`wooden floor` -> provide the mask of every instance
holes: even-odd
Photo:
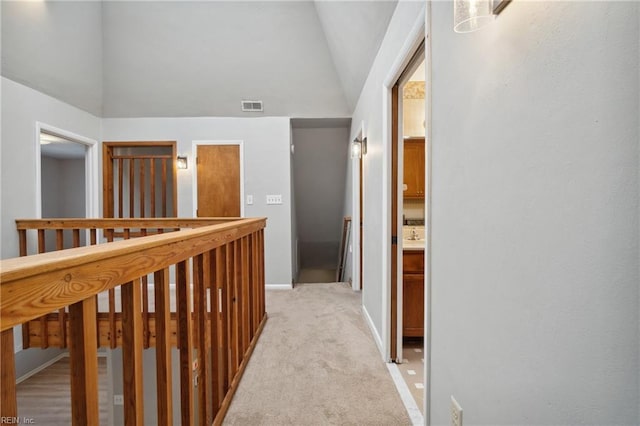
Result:
[[[17,386],[18,415],[22,418],[33,419],[34,424],[57,426],[67,426],[71,424],[70,368],[69,363],[69,358],[65,357],[55,363],[44,370],[25,380]],[[100,425],[108,425],[107,382],[106,359],[101,356],[98,360],[99,390],[100,416]]]

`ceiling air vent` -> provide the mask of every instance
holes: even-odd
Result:
[[[243,113],[244,112],[262,112],[263,110],[263,101],[243,100],[241,103]]]

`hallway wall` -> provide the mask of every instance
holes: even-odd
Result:
[[[639,254],[638,165],[639,131],[639,17],[638,2],[512,2],[491,25],[473,34],[457,34],[452,31],[452,3],[432,3],[433,101],[432,156],[432,417],[433,424],[449,423],[450,395],[454,395],[464,410],[466,424],[639,424]]]
[[[177,153],[188,157],[189,169],[178,171],[178,217],[194,217],[193,200],[193,175],[195,171],[195,159],[192,150],[192,141],[231,140],[242,140],[244,144],[244,183],[245,195],[253,195],[253,205],[247,205],[244,199],[244,213],[245,217],[268,217],[265,232],[265,271],[267,284],[291,285],[292,273],[291,222],[290,147],[290,119],[282,117],[278,118],[157,118],[103,119],[103,140],[114,141],[136,141],[173,140],[177,141]],[[283,205],[266,205],[266,194],[282,194]]]
[[[96,140],[100,139],[100,119],[76,108],[22,85],[1,77],[1,110],[2,114],[0,171],[1,201],[2,209],[0,235],[0,258],[5,259],[19,256],[17,232],[15,220],[19,218],[36,218],[36,142],[39,136],[36,130],[36,122],[40,122]],[[16,360],[18,375],[24,374],[59,354],[58,350],[41,351],[35,350],[28,355],[17,355]],[[22,350],[21,327],[17,327],[14,342],[16,351]]]
[[[353,114],[350,140],[354,139],[364,127],[364,134],[368,139],[368,151],[364,159],[364,168],[363,177],[364,181],[363,198],[364,209],[363,296],[363,305],[370,324],[373,328],[378,345],[381,346],[385,330],[386,315],[383,303],[383,287],[386,276],[387,254],[382,251],[383,231],[383,211],[390,211],[383,188],[383,178],[387,172],[387,165],[383,164],[383,84],[405,42],[409,36],[413,25],[420,16],[424,16],[424,2],[399,2],[389,25],[385,38],[377,55]],[[345,196],[345,215],[354,215],[354,206],[352,195],[353,169],[358,167],[356,158],[347,162],[348,185]],[[357,227],[354,227],[353,241],[358,242]],[[349,253],[348,262],[350,265],[353,253]],[[357,248],[356,244],[352,244],[354,253]]]

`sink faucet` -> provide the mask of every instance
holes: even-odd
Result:
[[[411,240],[417,240],[419,239],[418,234],[415,228],[412,228],[411,233],[410,241]]]

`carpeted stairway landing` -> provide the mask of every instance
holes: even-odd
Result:
[[[397,391],[376,347],[372,336],[362,316],[360,305],[361,293],[355,293],[344,283],[299,285],[292,291],[268,291],[266,301],[269,318],[246,370],[223,424],[232,425],[406,425],[411,424]]]

